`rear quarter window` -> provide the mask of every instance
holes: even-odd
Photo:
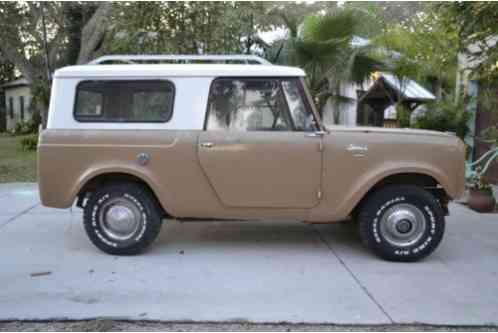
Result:
[[[76,89],[76,94],[74,110],[74,116],[77,121],[84,122],[166,122],[170,120],[173,114],[174,96],[174,86],[171,82],[164,80],[138,80],[134,81],[108,80],[99,80],[97,81],[83,81],[79,83]]]

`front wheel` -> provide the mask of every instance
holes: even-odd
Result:
[[[417,186],[399,186],[393,185],[382,189],[372,194],[361,208],[358,217],[361,238],[365,245],[381,258],[393,261],[402,261],[406,262],[420,260],[433,252],[441,241],[444,233],[445,221],[443,210],[432,194]]]
[[[153,242],[159,233],[161,226],[161,217],[159,208],[155,199],[148,189],[138,184],[132,183],[113,183],[101,187],[91,194],[84,208],[83,220],[86,233],[94,245],[106,253],[116,255],[132,255],[140,253]]]

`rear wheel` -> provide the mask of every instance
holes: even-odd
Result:
[[[104,252],[115,255],[131,255],[140,253],[153,242],[159,233],[161,226],[161,220],[160,211],[155,199],[148,189],[138,184],[132,183],[116,183],[103,186],[91,194],[84,208],[84,226],[88,236],[94,245]]]
[[[393,185],[382,189],[372,194],[361,208],[358,217],[360,235],[365,245],[382,258],[393,261],[414,261],[424,258],[434,251],[443,237],[445,225],[444,212],[434,196],[423,189],[415,186],[399,186]]]

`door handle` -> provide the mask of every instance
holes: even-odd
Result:
[[[306,133],[305,136],[308,137],[322,137],[327,133],[324,131],[314,131],[316,132]]]
[[[215,145],[211,142],[202,142],[204,143],[200,143],[200,146],[203,148],[211,148]]]

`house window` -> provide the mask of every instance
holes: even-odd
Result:
[[[14,119],[14,101],[13,97],[9,97],[9,115],[11,119]]]
[[[134,81],[85,81],[80,83],[77,88],[76,99],[74,114],[76,120],[83,122],[166,122],[170,120],[173,112],[174,88],[172,82],[161,80],[138,80]]]
[[[20,117],[21,121],[24,120],[24,116],[25,106],[24,96],[19,96],[20,110]]]

